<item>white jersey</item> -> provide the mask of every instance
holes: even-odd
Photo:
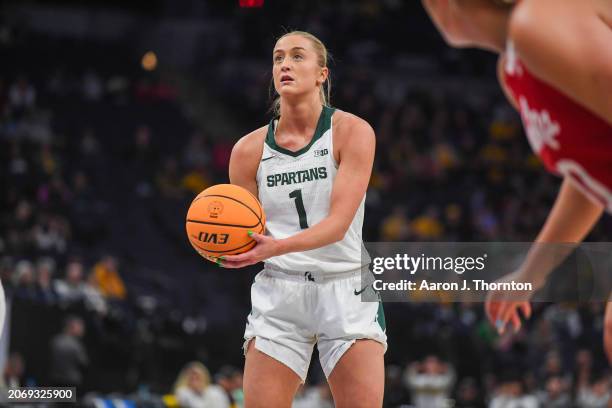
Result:
[[[270,124],[264,145],[262,157],[257,173],[257,180],[259,197],[266,215],[266,227],[269,235],[277,239],[287,238],[317,224],[329,214],[332,190],[338,167],[333,155],[332,115],[335,109],[324,106],[311,142],[297,152],[292,152],[277,145],[274,137],[277,121],[273,119]],[[266,261],[266,265],[293,271],[311,271],[335,273],[356,269],[369,262],[362,240],[365,195],[344,238],[340,241],[320,248],[302,252],[296,252],[270,258]],[[362,260],[362,248],[363,254],[366,259]]]

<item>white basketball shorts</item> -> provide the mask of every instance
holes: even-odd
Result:
[[[255,348],[279,361],[290,368],[305,382],[314,345],[317,344],[321,365],[327,378],[341,357],[357,339],[373,339],[387,348],[384,316],[381,302],[362,302],[361,293],[365,290],[372,290],[371,285],[366,289],[362,288],[360,270],[334,275],[324,273],[306,272],[288,272],[266,265],[265,269],[256,276],[251,289],[252,310],[248,317],[245,333],[244,353],[251,339],[256,338]]]

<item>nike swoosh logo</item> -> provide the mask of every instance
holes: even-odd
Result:
[[[361,291],[354,290],[354,295],[357,296],[364,292],[368,287],[368,286],[365,287],[360,290]]]
[[[277,157],[275,156],[271,156],[266,158],[261,159],[261,162],[263,162],[271,159]]]

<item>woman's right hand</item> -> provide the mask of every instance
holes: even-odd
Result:
[[[535,290],[519,291],[508,291],[500,289],[488,291],[485,306],[486,314],[491,324],[495,326],[499,334],[503,334],[508,324],[513,324],[515,333],[519,331],[522,325],[519,311],[522,311],[525,318],[529,318],[532,312],[530,300]],[[511,282],[520,283],[529,283],[534,285],[534,283],[525,278],[519,271],[507,275],[499,279],[494,283],[507,283]],[[536,288],[542,286],[537,283]]]

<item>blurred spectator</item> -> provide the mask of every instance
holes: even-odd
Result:
[[[498,386],[489,404],[489,408],[536,408],[540,407],[538,400],[535,396],[524,393],[524,387],[521,381],[513,378],[503,382]]]
[[[561,356],[558,350],[552,350],[549,351],[546,355],[545,361],[540,374],[540,381],[545,387],[548,379],[556,377],[560,377],[566,380],[566,381],[570,381],[570,376],[563,371]]]
[[[576,403],[579,408],[609,408],[612,404],[612,384],[609,373],[604,373],[597,377],[596,377],[591,385],[587,384],[580,385],[578,392]]]
[[[422,362],[415,362],[410,364],[405,371],[404,376],[404,383],[410,389],[413,405],[418,408],[442,407],[447,406],[449,399],[455,380],[455,373],[453,368],[448,364],[442,362],[437,356],[431,355],[425,358]]]
[[[57,216],[43,216],[41,221],[34,228],[34,236],[37,248],[39,253],[51,255],[59,255],[64,254],[67,248],[67,242],[69,238],[69,229],[68,224],[65,219]]]
[[[50,377],[51,383],[55,386],[72,386],[79,387],[83,382],[83,373],[89,364],[88,354],[81,341],[85,331],[85,327],[83,321],[79,317],[69,316],[66,321],[63,332],[54,337],[51,342],[50,353]]]
[[[183,195],[183,188],[182,190],[180,175],[178,169],[178,162],[173,158],[169,157],[165,159],[161,172],[158,173],[156,181],[157,183],[157,187],[164,197],[174,199],[180,199]]]
[[[37,293],[36,298],[38,302],[49,305],[55,303],[57,296],[52,285],[52,277],[55,267],[55,262],[50,258],[43,258],[38,261],[37,268],[36,285],[37,283]]]
[[[443,227],[439,219],[439,210],[434,206],[429,206],[422,215],[417,217],[411,222],[410,229],[416,240],[426,241],[431,240],[439,240],[444,232]]]
[[[83,287],[83,294],[86,308],[95,311],[98,315],[105,316],[108,312],[108,306],[106,300],[98,288],[96,282],[96,275],[93,270],[89,275],[87,281]]]
[[[244,398],[243,395],[243,374],[241,370],[231,366],[222,366],[215,376],[215,383],[221,387],[226,393],[232,407],[242,407]]]
[[[395,206],[392,211],[393,212],[382,221],[380,234],[382,241],[401,241],[407,239],[409,234],[410,228],[405,213],[404,207],[400,206]]]
[[[55,280],[54,284],[55,290],[61,302],[68,304],[81,301],[83,298],[84,293],[83,272],[83,266],[81,262],[77,260],[72,260],[67,264],[66,269],[65,280]]]
[[[33,240],[30,232],[34,224],[33,208],[29,201],[25,200],[20,200],[17,205],[14,212],[14,216],[7,221],[8,226],[7,243],[11,253],[15,255],[21,255],[27,253],[33,249]]]
[[[569,391],[569,384],[562,378],[558,376],[553,376],[546,381],[545,388],[540,394],[539,398],[542,406],[553,408],[572,408],[573,405]]]
[[[126,290],[125,285],[119,273],[117,259],[112,256],[108,255],[95,265],[93,269],[95,276],[95,282],[96,286],[104,297],[112,299],[117,299],[121,300],[125,299],[127,293]]]
[[[174,388],[174,392],[181,408],[230,408],[230,402],[223,389],[216,385],[211,384],[209,371],[204,365],[198,362],[191,362],[181,371],[176,381]]]
[[[485,406],[481,395],[482,395],[475,380],[470,377],[462,379],[458,386],[455,401],[455,408],[484,408]]]
[[[37,294],[34,271],[34,268],[31,262],[26,260],[21,260],[15,266],[14,278],[15,286],[15,290],[14,294],[16,298],[31,300],[35,300]]]
[[[205,167],[198,167],[193,169],[192,169],[183,177],[182,182],[182,187],[189,191],[195,195],[200,193],[203,190],[209,187],[213,184]]]

